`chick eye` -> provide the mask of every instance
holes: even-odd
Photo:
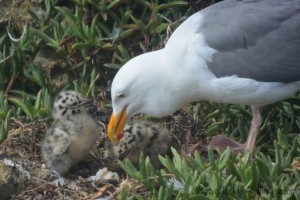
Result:
[[[125,94],[123,93],[119,93],[118,92],[117,97],[121,98],[125,97]]]

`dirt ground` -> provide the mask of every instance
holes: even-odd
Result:
[[[8,137],[0,146],[0,160],[12,161],[14,164],[13,170],[17,172],[16,168],[21,168],[29,175],[24,181],[14,182],[15,191],[11,199],[118,199],[121,188],[125,185],[130,185],[131,191],[138,193],[147,199],[148,191],[138,182],[132,179],[125,174],[119,166],[116,159],[105,158],[105,134],[106,130],[104,126],[102,135],[99,139],[97,152],[89,155],[86,159],[73,167],[63,178],[47,169],[41,155],[41,146],[47,127],[52,124],[50,119],[41,120],[20,118],[12,120]],[[183,157],[193,153],[193,151],[201,149],[205,141],[202,135],[201,123],[195,120],[188,112],[188,108],[182,109],[171,115],[162,119],[150,119],[155,123],[159,123],[165,128],[169,130],[172,136],[172,145],[180,152]],[[98,170],[107,167],[109,171],[117,172],[121,181],[97,181],[95,182],[87,180],[88,177],[95,175]],[[107,126],[111,112],[111,108],[94,108],[93,115],[101,125]],[[139,120],[139,116],[133,120]]]

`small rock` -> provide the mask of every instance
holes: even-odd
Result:
[[[26,176],[27,175],[21,174],[19,170],[15,168],[15,164],[12,161],[5,159],[5,161],[0,159],[0,200],[9,199],[11,195],[16,195],[20,193],[26,187],[28,180]]]

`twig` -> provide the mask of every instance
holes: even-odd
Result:
[[[13,57],[11,56],[13,55],[10,55],[5,58],[1,60],[0,59],[0,64]]]
[[[12,86],[16,78],[16,74],[13,72],[12,76],[5,91],[4,96],[4,97],[8,97],[8,93]]]
[[[88,96],[92,87],[100,76],[98,73],[96,77],[90,85],[88,90],[86,96]]]
[[[1,24],[5,19],[7,15],[8,17],[9,12],[7,11],[0,21]]]
[[[13,57],[14,53],[14,50],[11,50],[10,55],[5,58],[1,60],[0,59],[0,64]]]
[[[64,38],[59,44],[59,46],[62,46],[74,40],[75,38],[75,36],[68,36]]]

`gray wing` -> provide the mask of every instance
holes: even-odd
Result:
[[[300,0],[266,0],[262,1],[256,0],[245,0],[241,1],[235,0],[228,0],[216,4],[201,11],[203,15],[203,23],[199,28],[209,46],[217,50],[213,57],[212,61],[207,63],[212,72],[218,77],[236,75],[240,77],[254,79],[258,81],[271,82],[282,82],[286,83],[300,80]]]

